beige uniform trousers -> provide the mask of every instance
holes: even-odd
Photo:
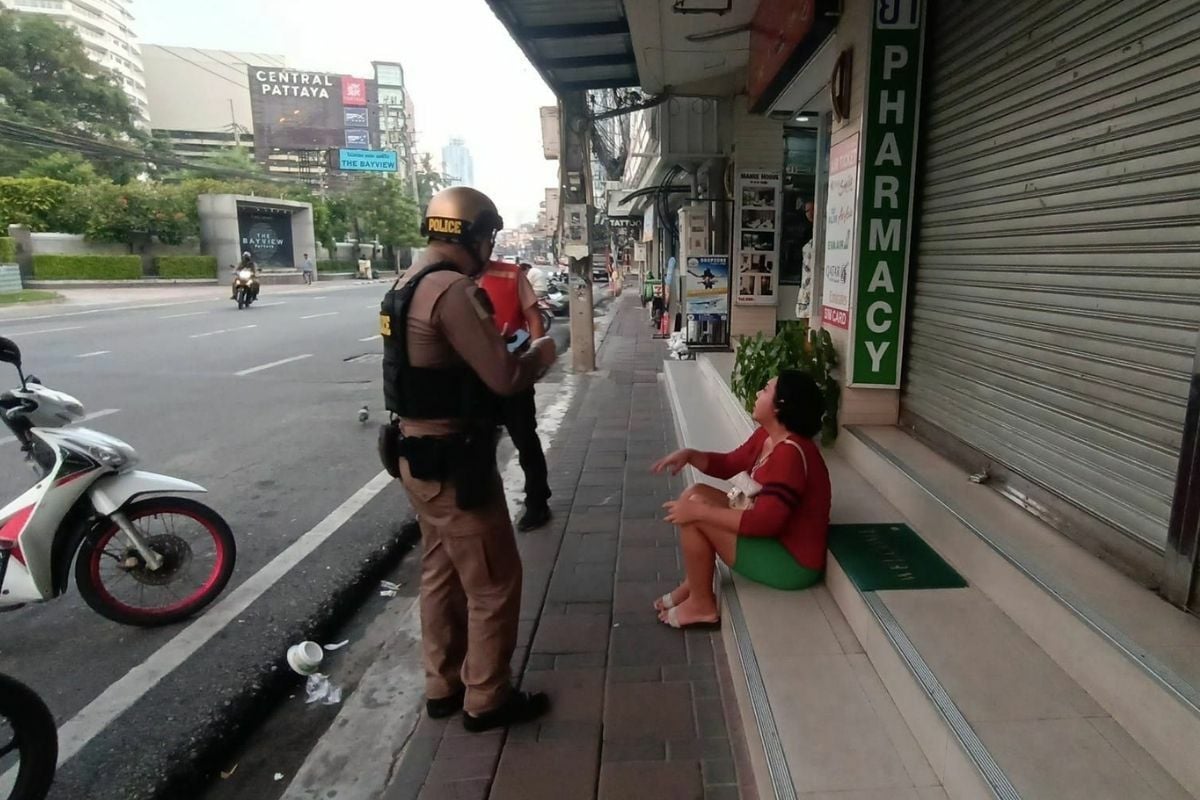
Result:
[[[511,661],[516,644],[522,581],[522,568],[498,470],[493,467],[490,479],[493,485],[492,499],[482,508],[464,512],[456,506],[454,486],[448,482],[413,479],[404,458],[400,462],[402,480],[419,519],[423,546],[420,603],[427,698],[446,698],[466,686],[464,709],[469,713],[478,714],[498,708],[511,692]]]

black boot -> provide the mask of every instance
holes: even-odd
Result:
[[[539,504],[527,505],[524,513],[517,523],[517,527],[518,531],[525,532],[535,530],[544,526],[550,521],[552,515],[547,503],[541,503]]]
[[[465,691],[461,689],[449,697],[431,699],[427,699],[426,707],[428,716],[433,719],[440,719],[448,717],[460,711],[462,708],[465,695]]]
[[[532,693],[513,691],[505,702],[498,708],[477,716],[467,713],[463,717],[463,726],[468,732],[477,733],[493,729],[532,721],[548,712],[550,708],[550,698],[544,693]]]

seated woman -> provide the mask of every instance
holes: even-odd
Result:
[[[727,495],[715,487],[699,484],[686,489],[678,500],[666,503],[667,521],[678,525],[686,578],[677,588],[654,602],[661,621],[675,628],[718,626],[719,612],[713,590],[714,554],[743,577],[782,590],[804,589],[819,581],[824,571],[831,500],[830,478],[819,448],[812,439],[820,430],[824,404],[819,388],[809,375],[796,371],[784,371],[758,393],[752,416],[760,426],[748,440],[733,452],[721,454],[684,449],[675,452],[653,465],[655,474],[668,470],[674,475],[688,465],[711,477],[725,480],[746,471],[761,488],[748,509],[731,508]]]

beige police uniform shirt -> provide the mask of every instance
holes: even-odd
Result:
[[[398,285],[402,286],[432,263],[451,262],[463,271],[443,271],[430,274],[421,281],[412,299],[407,320],[408,354],[413,367],[444,368],[465,364],[477,374],[489,389],[502,396],[517,394],[533,385],[541,370],[536,353],[531,351],[517,357],[508,351],[504,340],[495,328],[484,293],[464,272],[472,266],[467,255],[457,248],[443,246],[435,242],[425,252],[419,262],[411,266]],[[401,427],[408,436],[441,435],[459,430],[458,420],[402,420]]]

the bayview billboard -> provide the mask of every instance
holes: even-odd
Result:
[[[272,151],[323,150],[350,146],[368,149],[378,146],[377,124],[378,90],[374,81],[352,76],[275,67],[247,66],[251,99],[256,157],[263,161]]]

